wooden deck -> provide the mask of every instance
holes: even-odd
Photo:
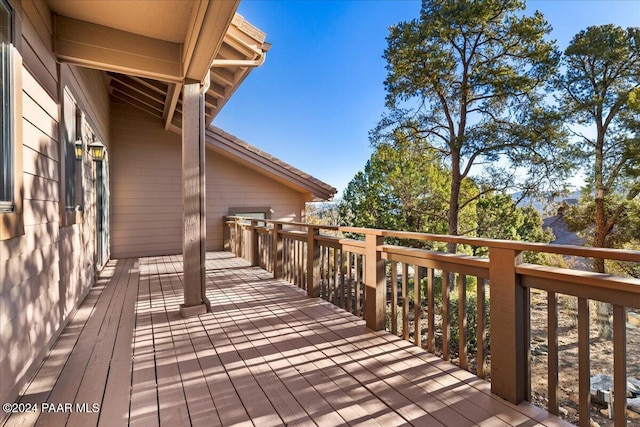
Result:
[[[110,261],[97,284],[60,337],[19,402],[37,405],[37,411],[12,415],[4,425],[93,426],[116,426],[127,425],[206,426],[339,425],[500,426],[563,425],[561,421],[530,405],[513,406],[489,394],[489,384],[388,333],[374,333],[364,327],[363,321],[321,300],[307,298],[304,292],[283,282],[272,279],[270,274],[224,252],[208,253],[207,269],[208,293],[213,312],[186,320],[179,317],[178,306],[182,300],[181,257],[175,256]]]

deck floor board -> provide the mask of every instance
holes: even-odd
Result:
[[[181,256],[169,256],[111,261],[105,269],[97,286],[92,290],[20,398],[22,402],[101,404],[101,413],[64,412],[60,413],[15,414],[6,421],[5,426],[31,425],[136,426],[336,426],[340,425],[365,426],[457,426],[564,425],[558,419],[528,404],[513,406],[491,395],[487,383],[390,334],[367,330],[362,320],[322,300],[307,298],[304,292],[225,252],[212,252],[207,255],[207,293],[212,312],[183,320],[178,313],[183,296]]]

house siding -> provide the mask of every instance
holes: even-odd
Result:
[[[108,145],[108,128],[109,106],[103,73],[57,64],[51,51],[50,14],[42,2],[23,1],[14,4],[21,19],[21,39],[18,44],[23,60],[22,80],[23,214],[24,234],[0,242],[0,402],[10,402],[15,399],[93,284],[95,273],[94,260],[95,224],[94,165],[86,155],[83,168],[84,211],[78,223],[62,228],[60,180],[65,166],[61,163],[60,128],[60,85],[67,85],[87,116],[87,120]],[[1,419],[7,414],[0,414]]]
[[[111,232],[112,258],[174,254],[182,253],[182,188],[181,165],[181,136],[165,131],[161,121],[131,106],[114,101],[111,108],[112,156]],[[304,208],[303,194],[208,149],[206,153],[207,221],[207,250],[223,250],[223,228],[222,217],[228,214],[229,207],[250,207],[263,206],[273,208],[272,219],[301,221]]]

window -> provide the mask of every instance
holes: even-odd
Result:
[[[2,167],[0,174],[0,212],[12,212],[14,208],[14,178],[15,174],[13,142],[12,91],[11,66],[11,50],[13,27],[11,8],[5,0],[0,0],[0,78],[1,82],[0,93],[0,163]]]
[[[270,207],[230,207],[228,210],[228,216],[236,216],[254,219],[270,219],[273,211]],[[267,224],[260,222],[257,226],[263,226]],[[248,221],[243,221],[240,223],[248,224]]]
[[[64,105],[64,127],[65,149],[64,182],[65,210],[73,212],[81,211],[83,206],[82,169],[85,148],[83,140],[83,115],[69,92],[65,90]]]

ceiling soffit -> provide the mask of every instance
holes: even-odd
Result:
[[[264,42],[266,35],[250,24],[241,16],[236,14],[228,28],[215,59],[229,61],[235,64],[222,67],[212,67],[209,71],[210,82],[205,97],[205,125],[209,125],[222,107],[248,75],[254,67],[242,65],[246,61],[257,61],[261,59],[270,45]],[[182,86],[180,82],[160,81],[144,77],[128,75],[120,72],[108,71],[110,93],[116,98],[128,103],[152,115],[164,120],[165,129],[180,133],[182,124],[182,97],[181,90]]]
[[[166,129],[180,132],[182,113],[181,89],[185,80],[210,82],[205,97],[206,125],[210,124],[214,117],[254,67],[261,64],[270,45],[265,42],[265,34],[235,13],[239,0],[225,1],[171,1],[48,0],[47,4],[53,13],[53,35],[56,55],[59,61],[107,71],[110,92],[115,97],[163,119]]]

